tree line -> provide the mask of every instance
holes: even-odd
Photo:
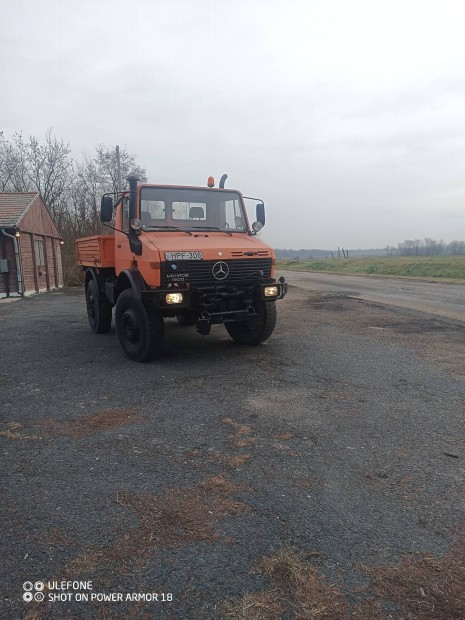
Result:
[[[437,241],[426,237],[425,239],[407,240],[400,243],[396,246],[388,245],[384,248],[360,249],[354,249],[344,252],[344,259],[349,253],[352,258],[357,258],[375,256],[406,256],[410,257],[433,256],[444,256],[465,255],[465,241],[456,240],[446,243],[443,241]],[[305,249],[294,250],[292,249],[275,249],[277,257],[283,259],[294,259],[341,258],[341,253],[337,250],[327,250]]]
[[[442,240],[438,241],[428,238],[421,240],[406,240],[398,244],[398,252],[400,256],[434,256],[457,255],[465,255],[465,241],[456,240],[446,243]]]
[[[81,282],[80,273],[77,269],[74,242],[78,237],[102,233],[102,225],[100,221],[100,199],[105,192],[118,192],[118,168],[116,150],[99,144],[92,155],[84,153],[80,161],[74,158],[69,144],[53,134],[53,130],[48,130],[42,142],[33,135],[26,139],[21,133],[16,133],[9,139],[0,131],[0,192],[40,192],[43,199],[64,241],[62,254],[65,285],[75,285]],[[126,189],[126,177],[131,174],[135,174],[143,181],[147,181],[146,170],[136,163],[136,156],[121,147],[120,152],[120,169],[123,185],[122,189]]]

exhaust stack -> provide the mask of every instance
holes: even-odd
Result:
[[[137,217],[137,184],[140,179],[136,175],[131,175],[126,178],[129,183],[129,227],[128,238],[131,251],[136,255],[142,255],[142,244],[137,232],[132,225],[133,220]]]

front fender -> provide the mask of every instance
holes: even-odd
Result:
[[[141,294],[147,287],[143,278],[139,271],[134,268],[124,270],[119,274],[118,279],[118,286],[119,292],[128,288],[131,288],[135,297],[139,299],[141,298]]]

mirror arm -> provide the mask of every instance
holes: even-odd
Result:
[[[129,234],[129,233],[126,232],[116,228],[103,222],[102,223],[104,226],[121,233],[127,236],[128,238]]]

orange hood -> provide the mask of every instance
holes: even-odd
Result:
[[[255,237],[239,233],[227,234],[223,232],[210,231],[202,233],[192,233],[192,237],[184,233],[172,232],[160,233],[146,232],[141,236],[159,250],[161,261],[165,260],[165,252],[192,251],[202,251],[204,260],[224,259],[255,256],[275,258],[274,250]]]

